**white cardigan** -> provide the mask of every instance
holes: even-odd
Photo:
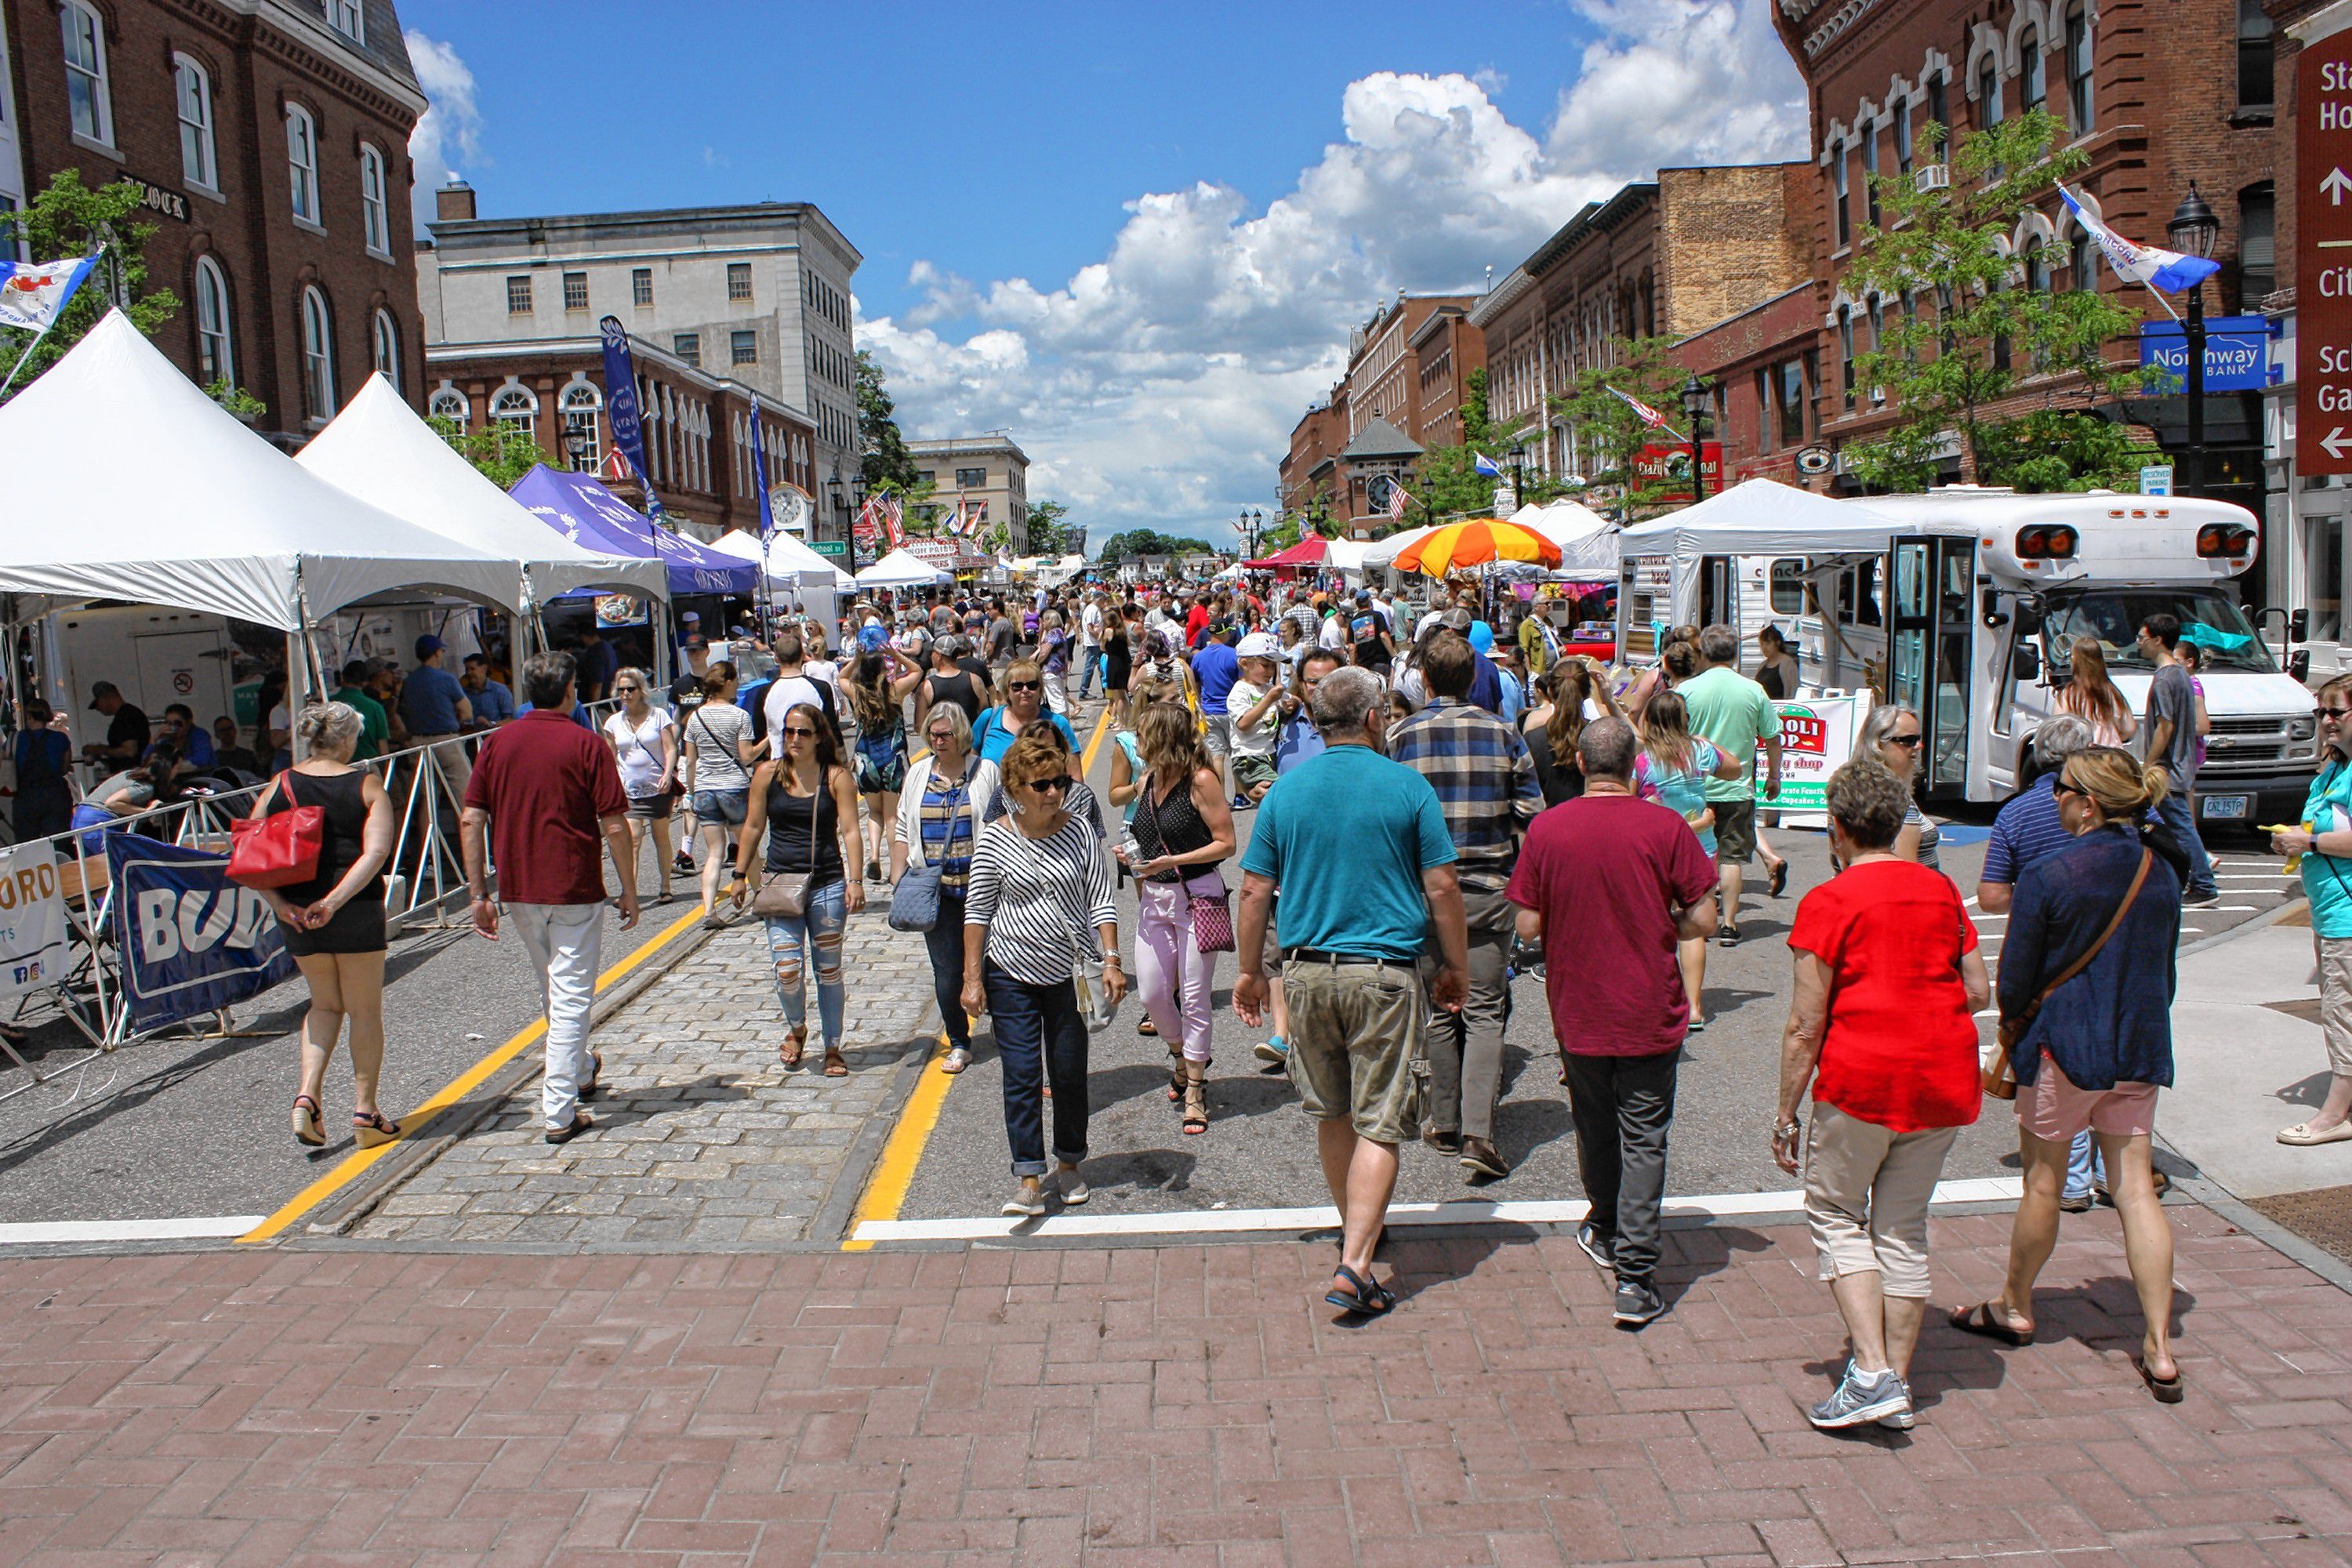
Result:
[[[903,784],[892,831],[892,843],[907,846],[907,865],[910,868],[927,865],[920,827],[923,799],[934,772],[935,757],[927,755],[912,763]],[[974,842],[976,846],[979,826],[1003,790],[997,764],[976,757],[969,788],[974,816]]]

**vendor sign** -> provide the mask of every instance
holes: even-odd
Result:
[[[1852,696],[1801,699],[1777,704],[1781,724],[1780,788],[1778,796],[1768,800],[1762,795],[1761,783],[1767,776],[1767,760],[1760,746],[1756,762],[1759,808],[1826,817],[1825,789],[1830,775],[1852,758],[1854,739],[1864,713],[1862,700]]]
[[[112,923],[131,1030],[143,1032],[215,1011],[293,976],[297,972],[274,914],[261,893],[229,882],[225,858],[118,831],[103,836],[112,895]]]
[[[47,846],[30,846],[0,851],[0,997],[15,996],[54,986],[64,973],[68,955],[68,922],[52,853]]]
[[[595,621],[599,628],[614,628],[648,624],[648,602],[625,594],[604,594],[594,596]]]

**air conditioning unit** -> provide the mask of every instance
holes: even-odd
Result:
[[[1922,193],[1933,190],[1948,189],[1950,182],[1948,165],[1938,163],[1920,165],[1914,172],[1915,189]]]

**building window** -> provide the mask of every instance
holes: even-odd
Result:
[[[2095,94],[2093,81],[2093,35],[2086,0],[2069,0],[2063,21],[2070,117],[2075,136],[2086,136],[2095,129]]]
[[[373,369],[383,376],[395,391],[402,391],[403,382],[400,346],[397,324],[389,310],[378,309],[374,314],[372,326],[371,342]]]
[[[730,363],[736,365],[758,363],[757,334],[755,331],[745,330],[730,331]]]
[[[287,142],[291,184],[291,209],[295,217],[316,224],[320,221],[318,171],[318,146],[315,124],[310,113],[299,106],[289,106],[286,111]]]
[[[1879,142],[1877,126],[1873,125],[1865,129],[1863,145],[1863,161],[1865,212],[1867,223],[1874,227],[1880,221],[1879,193],[1875,182],[1879,173]]]
[[[364,238],[367,248],[377,255],[389,258],[391,252],[384,157],[375,147],[362,144],[360,163]]]
[[[355,44],[365,47],[364,14],[362,0],[330,0],[329,12],[331,22],[336,30]]]
[[[1849,199],[1849,147],[1842,144],[1833,156],[1832,164],[1836,237],[1840,248],[1851,243],[1851,222]]]
[[[218,184],[215,137],[213,97],[207,71],[186,55],[175,55],[173,60],[176,101],[184,179],[189,184],[216,190]]]
[[[699,368],[701,363],[698,332],[679,332],[673,335],[673,353],[688,365]]]
[[[1780,394],[1780,445],[1787,448],[1801,446],[1805,442],[1805,380],[1802,361],[1791,358],[1779,366]]]
[[[2038,238],[2029,241],[2025,252],[2025,276],[2027,288],[2033,292],[2050,292],[2053,287],[2045,243]]]
[[[2028,112],[2043,108],[2046,99],[2046,70],[2042,41],[2037,27],[2030,25],[2021,31],[2020,44],[2021,110]]]
[[[507,308],[509,315],[530,315],[533,310],[532,279],[529,275],[509,276],[507,279]]]
[[[1926,86],[1927,117],[1938,129],[1936,134],[1936,143],[1938,150],[1948,145],[1951,122],[1948,111],[1946,78],[1940,74],[1927,79]]]
[[[589,308],[588,275],[583,271],[568,271],[562,274],[563,304],[566,311],[586,311]]]
[[[983,488],[987,482],[986,469],[980,468],[959,468],[955,473],[955,482],[959,490]]]
[[[1850,411],[1855,401],[1854,335],[1851,306],[1840,305],[1836,316],[1836,326],[1840,353],[1843,405]]]
[[[491,407],[492,418],[519,433],[524,443],[535,443],[538,404],[535,395],[520,385],[510,384],[500,389],[494,397]]]
[[[2071,288],[2077,291],[2093,291],[2097,286],[2098,246],[2086,230],[2076,225],[2069,241],[2069,265]]]
[[[194,268],[199,384],[208,387],[216,383],[236,384],[232,321],[225,277],[215,260],[208,256],[199,258]]]
[[[572,458],[572,466],[580,472],[593,472],[602,458],[598,416],[604,402],[598,388],[585,382],[576,382],[563,389],[561,403],[566,455],[572,454],[576,441],[579,454]]]
[[[1772,561],[1769,573],[1768,595],[1770,610],[1776,616],[1800,616],[1805,613],[1805,561],[1801,559],[1783,558]]]
[[[1895,142],[1897,171],[1900,175],[1906,177],[1910,174],[1914,161],[1913,136],[1913,120],[1910,100],[1907,96],[1897,100],[1894,108],[1894,129]]]
[[[2242,110],[2270,110],[2274,106],[2273,26],[2261,0],[2239,0],[2237,31],[2238,104]]]
[[[303,361],[303,381],[307,417],[321,425],[332,417],[338,408],[331,320],[325,297],[315,286],[305,289],[300,304],[300,330]]]
[[[59,8],[67,73],[70,122],[73,132],[95,142],[112,143],[110,100],[103,26],[96,11],[76,0],[67,0]]]
[[[461,431],[468,422],[469,412],[467,399],[463,394],[453,387],[445,385],[435,392],[428,404],[428,411],[432,416],[451,420]]]
[[[638,268],[632,270],[632,296],[633,305],[638,307],[651,307],[654,303],[653,279],[651,268]]]
[[[1979,127],[1983,130],[1997,124],[2004,118],[2002,100],[2002,83],[1998,59],[1989,53],[1979,67],[1978,78]]]
[[[2252,310],[2263,297],[2276,289],[2274,228],[2274,187],[2266,181],[2241,191],[2239,197],[2241,228],[2239,248],[2241,309]]]
[[[747,301],[752,299],[751,268],[750,263],[729,263],[727,269],[727,282],[728,297],[730,301]]]

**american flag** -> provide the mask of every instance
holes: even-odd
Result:
[[[877,542],[878,531],[877,520],[877,501],[870,498],[861,508],[856,517],[853,531],[856,543],[870,549]]]
[[[1407,501],[1406,487],[1401,479],[1391,478],[1389,484],[1388,514],[1392,521],[1401,521],[1405,515]]]
[[[1633,409],[1645,426],[1664,431],[1678,439],[1687,439],[1673,429],[1666,416],[1639,399],[1612,385],[1608,390]]]
[[[870,503],[876,507],[893,549],[900,548],[904,542],[902,521],[902,510],[898,504],[896,496],[884,496]]]

